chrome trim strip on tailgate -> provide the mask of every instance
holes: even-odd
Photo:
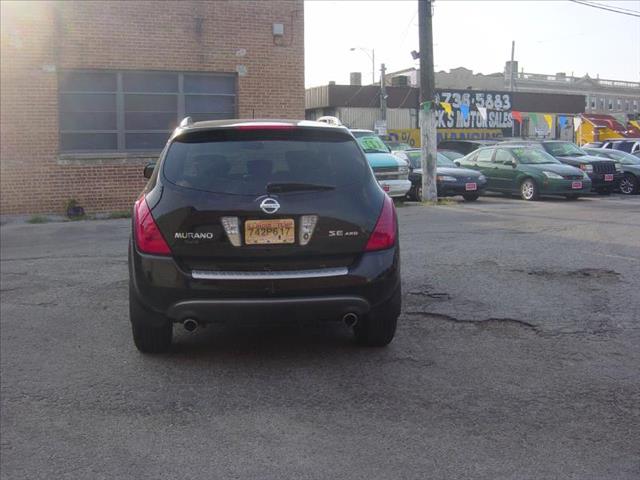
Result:
[[[191,274],[193,279],[210,280],[271,280],[294,279],[319,278],[343,276],[348,274],[348,267],[339,267],[337,268],[330,268],[310,270],[276,271],[211,271],[193,270]]]

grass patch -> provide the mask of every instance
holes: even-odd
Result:
[[[27,223],[32,224],[40,224],[49,222],[49,220],[46,216],[40,215],[32,215],[27,221]]]
[[[124,211],[120,211],[110,212],[107,216],[108,219],[120,219],[131,218],[131,211],[127,210],[122,210]]]

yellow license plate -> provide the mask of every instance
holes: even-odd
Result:
[[[245,244],[251,245],[254,244],[291,244],[295,242],[294,229],[294,219],[275,219],[273,220],[249,220],[245,222]]]

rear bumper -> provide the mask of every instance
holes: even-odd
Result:
[[[378,180],[378,182],[386,193],[391,197],[403,197],[407,194],[411,187],[411,183],[408,179],[406,180]]]
[[[447,182],[437,181],[437,191],[439,197],[443,197],[460,195],[471,194],[483,195],[487,184],[487,180],[481,181],[472,181],[466,182],[461,180],[456,182]],[[411,176],[411,178],[413,192],[422,185],[422,175],[416,174]],[[476,183],[476,190],[467,190],[467,183]]]
[[[284,278],[237,278],[223,279],[194,278],[193,272],[183,270],[172,258],[142,254],[130,243],[129,260],[131,291],[148,310],[177,322],[192,317],[202,322],[221,320],[234,320],[247,317],[272,317],[316,319],[340,319],[345,313],[352,312],[362,315],[389,300],[400,287],[399,249],[397,244],[393,249],[365,253],[342,274],[333,276],[316,276]]]
[[[484,190],[487,182],[481,184],[477,182],[475,190],[467,190],[466,184],[462,183],[451,183],[439,182],[437,185],[438,195],[443,197],[448,196],[462,195],[469,194],[473,195],[474,194],[480,195],[484,194]]]
[[[295,319],[299,318],[309,318],[309,312],[313,312],[313,317],[319,319],[336,319],[341,318],[347,313],[354,313],[359,316],[367,314],[371,309],[370,303],[362,297],[336,296],[329,296],[325,297],[267,298],[244,300],[227,299],[223,300],[188,300],[176,302],[167,310],[166,316],[179,323],[187,318],[195,318],[205,322],[209,319],[223,319],[227,321],[237,321],[250,317]]]

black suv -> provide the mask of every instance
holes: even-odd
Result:
[[[171,136],[157,164],[144,168],[149,181],[134,207],[129,255],[130,287],[130,317],[135,345],[142,352],[156,353],[170,349],[173,323],[182,323],[188,331],[208,322],[233,322],[246,318],[341,319],[353,328],[358,343],[380,347],[392,341],[401,307],[398,229],[394,203],[378,185],[360,147],[346,128],[308,121],[227,120],[192,123],[186,118]]]
[[[521,141],[509,141],[501,142],[501,144],[516,145],[526,145],[539,146],[560,162],[579,168],[587,173],[592,183],[592,190],[601,193],[610,193],[619,189],[620,182],[624,175],[620,163],[600,157],[587,155],[589,154],[572,142],[556,140],[547,140],[535,141],[531,140]]]

